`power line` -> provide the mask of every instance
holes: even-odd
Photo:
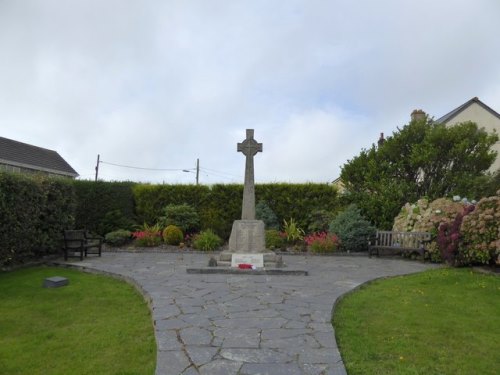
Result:
[[[99,161],[99,163],[115,166],[124,168],[135,169],[145,170],[158,171],[182,171],[185,169],[179,168],[175,169],[167,168],[154,168],[140,167],[124,165],[113,163],[103,161]]]

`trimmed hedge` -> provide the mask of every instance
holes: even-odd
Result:
[[[163,213],[163,209],[170,204],[181,204],[185,203],[193,207],[199,212],[202,230],[211,228],[218,235],[224,239],[229,238],[233,221],[241,218],[243,185],[229,184],[216,184],[211,187],[198,185],[135,185],[133,189],[136,205],[136,209],[139,222],[155,223]],[[285,219],[293,218],[301,228],[307,228],[311,221],[310,212],[317,210],[324,210],[334,213],[340,209],[336,188],[326,184],[294,184],[276,183],[274,184],[256,184],[256,202],[263,201],[274,211],[280,224]]]
[[[75,213],[75,227],[88,230],[103,235],[109,232],[121,229],[130,229],[137,221],[135,214],[135,205],[133,192],[134,182],[112,182],[80,180],[74,180],[72,181],[77,197],[77,205]]]
[[[12,173],[0,172],[0,265],[8,265],[22,262],[30,258],[59,252],[61,248],[62,231],[73,226],[74,219],[73,214],[75,199],[71,181],[57,178],[49,178],[38,176],[28,176]]]

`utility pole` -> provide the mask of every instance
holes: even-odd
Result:
[[[196,171],[196,185],[200,184],[199,183],[199,158],[197,158]]]
[[[97,163],[95,169],[96,173],[95,171],[95,182],[97,182],[98,178],[98,173],[100,160],[100,156],[98,153],[97,158]]]

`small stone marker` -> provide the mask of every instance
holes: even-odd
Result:
[[[45,279],[43,283],[43,287],[46,288],[55,288],[65,286],[69,284],[69,280],[67,278],[58,276],[53,276],[55,277],[50,277]]]
[[[246,254],[236,253],[232,255],[231,263],[231,267],[238,267],[239,264],[250,264],[256,267],[257,268],[263,268],[264,266],[264,254]]]

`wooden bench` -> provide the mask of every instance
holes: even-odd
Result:
[[[75,257],[79,257],[81,261],[85,255],[86,258],[88,254],[93,254],[101,256],[102,248],[102,242],[103,242],[101,237],[92,236],[85,230],[64,230],[64,258],[66,262],[69,256]]]
[[[378,257],[380,254],[380,250],[391,250],[391,252],[397,251],[397,252],[410,255],[415,254],[419,254],[425,260],[426,245],[431,241],[431,234],[427,232],[406,232],[384,231],[377,231],[375,237],[370,241],[369,250],[369,258],[375,253]]]

